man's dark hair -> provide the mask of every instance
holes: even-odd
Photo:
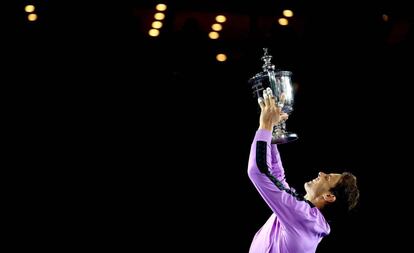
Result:
[[[357,186],[357,181],[356,177],[352,174],[348,172],[344,172],[341,177],[337,184],[332,188],[330,189],[331,193],[335,195],[336,199],[335,203],[336,202],[344,202],[342,206],[347,206],[347,210],[349,211],[353,209],[358,203],[359,199],[359,190]]]
[[[329,190],[336,198],[335,202],[327,205],[323,208],[323,212],[325,217],[329,221],[336,220],[336,218],[346,215],[348,211],[350,211],[356,207],[358,203],[360,194],[357,184],[357,179],[352,173],[348,172],[343,172],[338,182],[334,187]]]

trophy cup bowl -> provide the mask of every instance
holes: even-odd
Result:
[[[269,87],[272,91],[278,104],[282,111],[289,115],[292,113],[294,101],[294,92],[292,82],[292,72],[288,71],[276,70],[274,65],[270,63],[272,56],[268,54],[266,47],[264,50],[264,55],[261,59],[265,62],[262,67],[263,71],[250,78],[248,81],[252,88],[254,97],[257,98],[262,97],[263,90]],[[273,126],[272,137],[272,144],[284,144],[298,139],[297,134],[286,130],[286,123],[284,120]],[[281,98],[282,93],[284,96],[283,102]]]

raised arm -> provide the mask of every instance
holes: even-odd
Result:
[[[286,187],[284,183],[274,176],[270,169],[270,164],[272,164],[271,151],[271,132],[267,130],[259,129],[256,134],[251,146],[248,168],[248,176],[264,200],[275,214],[279,217],[281,224],[287,228],[298,228],[308,224],[305,220],[312,219],[312,213],[311,209],[313,205],[305,200],[300,196]]]
[[[255,173],[259,172],[262,174],[266,174],[266,176],[271,176],[275,178],[284,188],[290,188],[285,179],[285,175],[284,170],[278,150],[276,144],[271,144],[271,140],[272,136],[271,131],[264,129],[258,129],[251,147],[250,155],[249,160],[249,169],[248,173]]]
[[[284,182],[284,172],[277,149],[273,149],[271,142],[272,136],[271,128],[275,122],[280,119],[281,115],[280,109],[276,107],[274,101],[270,98],[264,95],[264,101],[259,101],[261,107],[260,126],[256,133],[251,146],[248,168],[248,173],[249,177],[256,188],[267,204],[278,217],[283,225],[290,228],[300,226],[304,219],[309,218],[308,214],[313,206],[288,188]]]
[[[270,88],[263,91],[263,98],[259,98],[258,102],[261,109],[261,113],[259,123],[259,130],[266,130],[270,132],[273,130],[273,126],[277,124],[282,120],[286,120],[288,116],[286,113],[282,113],[281,108],[277,107],[272,92]],[[288,183],[286,182],[284,170],[278,149],[276,144],[269,144],[270,148],[266,154],[270,154],[268,167],[271,174],[277,179],[287,188],[289,187]],[[282,94],[281,98],[283,101],[284,97]]]

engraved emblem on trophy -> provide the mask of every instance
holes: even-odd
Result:
[[[268,49],[264,47],[264,55],[260,58],[263,60],[262,71],[258,73],[248,81],[253,91],[253,95],[257,98],[262,97],[263,90],[269,87],[272,91],[278,104],[281,108],[281,110],[289,115],[293,112],[294,92],[292,82],[292,72],[275,69],[275,66],[271,62],[272,56],[268,54]],[[297,134],[286,130],[286,121],[282,120],[277,125],[273,126],[272,139],[272,144],[281,144],[290,142],[298,139]],[[285,99],[280,99],[283,93]]]

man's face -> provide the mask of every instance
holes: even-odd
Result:
[[[305,183],[305,189],[307,194],[313,196],[313,197],[317,197],[323,194],[328,193],[330,189],[334,187],[338,182],[340,179],[342,175],[340,174],[334,173],[326,174],[322,172],[318,172],[318,177],[310,181]]]

